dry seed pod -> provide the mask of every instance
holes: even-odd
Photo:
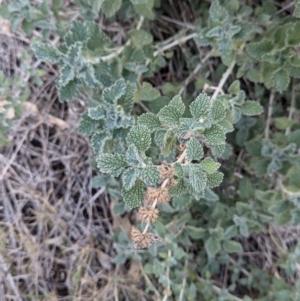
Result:
[[[169,202],[171,198],[168,192],[168,188],[165,187],[163,188],[156,189],[152,187],[148,187],[147,192],[146,192],[144,201],[145,207],[151,207],[156,198],[157,199],[157,203],[160,204],[164,203]]]
[[[150,233],[141,233],[136,227],[132,226],[130,234],[131,239],[133,243],[134,248],[137,249],[141,249],[150,247],[153,244],[157,241],[162,241],[162,239],[158,236],[154,234]]]
[[[146,208],[147,207],[140,207],[139,209],[138,216],[139,220],[144,221],[142,222],[152,223],[156,221],[158,217],[159,212],[158,209],[150,207]]]
[[[162,180],[163,181],[168,178],[169,179],[171,179],[174,175],[174,171],[172,166],[171,165],[166,163],[162,163],[162,165],[160,167],[160,172]]]

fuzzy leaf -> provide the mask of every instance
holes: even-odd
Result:
[[[184,174],[181,164],[177,162],[173,163],[172,165],[175,172],[175,175],[180,178],[183,178],[184,176]]]
[[[203,134],[207,142],[211,145],[217,145],[225,143],[225,138],[226,140],[225,134],[221,127],[217,125],[214,125],[208,129],[204,131],[204,134]]]
[[[70,81],[74,79],[75,75],[75,73],[73,67],[68,64],[64,64],[60,71],[58,83],[59,86],[62,87],[66,86]]]
[[[223,247],[226,252],[231,253],[239,253],[243,252],[243,250],[242,245],[238,242],[231,240],[227,240],[223,242]]]
[[[278,69],[277,71],[272,74],[272,78],[274,82],[276,90],[280,92],[280,93],[287,89],[288,86],[290,81],[290,78],[287,72],[283,69]]]
[[[263,112],[263,108],[258,102],[254,101],[248,101],[244,102],[241,108],[242,115],[243,114],[247,116],[253,116],[261,114]]]
[[[223,180],[223,176],[224,177],[223,173],[222,173],[218,171],[214,172],[213,174],[209,174],[207,177],[207,185],[210,187],[208,188],[213,188],[219,186]]]
[[[127,191],[131,189],[134,185],[137,178],[137,175],[135,169],[130,167],[124,171],[122,175],[123,189]]]
[[[159,119],[155,114],[151,113],[144,113],[146,114],[142,114],[138,119],[138,124],[141,125],[145,126],[149,129],[151,133],[155,131],[157,129],[161,127],[161,123]]]
[[[127,140],[129,144],[132,144],[136,146],[139,151],[144,151],[148,149],[150,147],[151,143],[151,133],[147,127],[143,125],[137,125],[133,127],[132,127],[129,132],[127,136]]]
[[[140,99],[143,101],[150,101],[154,100],[160,96],[160,91],[154,88],[153,88],[151,84],[144,81],[140,91]]]
[[[99,83],[95,76],[95,72],[93,66],[90,64],[84,64],[81,69],[78,73],[77,77],[83,80],[86,85],[91,88],[97,88],[99,85],[100,87],[100,81]]]
[[[122,3],[122,0],[104,0],[103,4],[102,5],[102,10],[107,18],[109,18],[113,16],[120,8]]]
[[[94,120],[90,118],[87,114],[87,112],[86,112],[81,115],[79,123],[78,132],[83,135],[88,136],[92,135],[93,133],[97,131],[99,123],[99,121]]]
[[[205,243],[205,248],[207,253],[209,257],[213,257],[221,250],[220,241],[215,238],[211,237],[209,237],[207,241]]]
[[[135,145],[131,144],[128,148],[126,152],[126,161],[129,165],[133,166],[138,167],[144,164],[144,159],[140,153],[139,152]]]
[[[116,177],[120,175],[123,171],[127,165],[127,163],[125,159],[125,156],[118,154],[113,154],[115,155],[109,154],[102,154],[96,159],[97,163],[97,166],[101,172],[109,174]]]
[[[207,182],[207,177],[206,173],[202,171],[199,164],[192,164],[190,167],[189,176],[189,180],[191,185],[196,192],[199,193],[203,192],[205,190]]]
[[[37,60],[45,61],[47,60],[54,64],[59,62],[62,54],[61,54],[57,48],[49,44],[41,43],[37,42],[32,45],[31,48],[35,54],[35,56],[39,59]]]
[[[152,35],[145,31],[140,29],[141,30],[134,29],[132,31],[131,29],[129,36],[130,34],[131,40],[134,42],[132,43],[138,46],[138,47],[142,47],[146,45],[148,45],[152,43],[153,39]]]
[[[134,8],[137,14],[143,16],[152,20],[155,16],[152,10],[152,9],[154,5],[154,0],[131,0],[134,1],[139,1],[139,2],[143,1],[143,3],[135,4],[134,3]]]
[[[240,90],[240,82],[239,80],[235,80],[230,86],[228,89],[228,91],[230,94],[234,94],[234,95],[238,93]]]
[[[169,103],[168,106],[172,106],[176,108],[181,114],[182,115],[184,114],[185,110],[185,106],[180,95],[176,95],[176,97],[175,95]]]
[[[187,144],[187,148],[186,149],[187,153],[187,157],[189,161],[196,160],[200,160],[203,156],[204,154],[203,149],[200,143],[196,138],[192,137]]]
[[[191,103],[190,107],[190,111],[192,115],[195,119],[200,120],[208,118],[210,114],[211,110],[211,106],[210,99],[207,95],[208,94],[200,94],[196,99],[195,101]]]
[[[105,118],[106,116],[106,110],[104,105],[101,104],[96,107],[94,107],[88,108],[88,113],[89,117],[95,120],[100,120]]]
[[[133,187],[132,188],[128,190],[122,189],[122,195],[124,199],[125,204],[131,209],[141,206],[144,196],[144,192],[143,185],[141,181],[136,181]]]
[[[67,45],[71,45],[77,43],[75,42],[80,42],[82,43],[88,40],[90,33],[88,28],[85,23],[77,21],[73,21],[71,25],[71,27],[65,38]]]
[[[209,174],[213,174],[221,165],[220,163],[216,162],[212,159],[208,157],[207,157],[200,163],[201,169],[205,171]]]
[[[236,106],[233,106],[231,110],[232,120],[233,123],[237,123],[240,120],[242,112],[241,113],[241,108]]]
[[[271,52],[273,48],[273,46],[272,42],[266,39],[264,39],[261,41],[248,44],[247,48],[247,52],[248,52],[250,56],[258,60],[262,60],[263,55]]]
[[[79,92],[79,84],[77,80],[76,79],[72,79],[67,85],[63,86],[62,87],[58,86],[59,98],[60,102],[67,102],[73,99]]]
[[[226,116],[226,111],[224,106],[221,101],[216,100],[212,105],[211,111],[213,120],[216,123],[222,121]]]
[[[218,23],[224,23],[228,19],[229,15],[227,10],[222,6],[218,0],[216,0],[212,2],[212,3],[209,10],[209,14],[212,20]]]
[[[179,124],[180,116],[181,118],[182,114],[175,106],[164,106],[157,115],[162,123],[165,124],[172,126],[177,125]]]
[[[88,2],[91,6],[93,9],[94,10],[97,12],[99,12],[100,9],[104,1],[105,0],[88,0]]]
[[[124,78],[120,78],[122,79],[118,79],[113,85],[109,87],[104,89],[102,93],[104,101],[109,102],[107,103],[112,103],[116,104],[118,100],[121,96],[125,93],[126,85]]]
[[[105,145],[106,141],[112,138],[107,132],[100,132],[93,134],[93,135],[91,139],[91,143],[93,150],[95,154],[99,154],[102,152]]]
[[[149,165],[144,168],[140,168],[138,171],[138,175],[139,177],[147,186],[154,185],[160,182],[161,180],[159,169],[155,166],[154,165],[150,166]]]
[[[180,179],[177,184],[178,185],[169,188],[169,192],[171,196],[179,196],[185,193],[186,191],[187,190],[183,179]]]

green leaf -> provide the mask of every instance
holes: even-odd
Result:
[[[226,111],[224,106],[221,101],[216,100],[212,105],[211,112],[213,120],[216,123],[221,121],[226,118]]]
[[[209,10],[209,14],[212,20],[218,23],[225,23],[227,20],[229,16],[228,11],[222,6],[218,0],[216,0],[212,2],[212,3]]]
[[[272,74],[272,79],[273,79],[276,90],[280,92],[280,93],[287,89],[288,86],[290,81],[290,78],[287,72],[283,69],[278,69],[277,71]]]
[[[176,108],[181,114],[182,115],[184,114],[185,110],[185,106],[180,95],[176,95],[176,97],[175,95],[169,103],[168,106],[172,106]]]
[[[184,174],[181,164],[177,162],[173,163],[172,165],[175,172],[175,175],[180,178],[183,178],[184,176]]]
[[[104,3],[102,5],[102,10],[107,18],[109,18],[113,16],[120,8],[122,3],[122,0],[104,0]]]
[[[294,17],[299,18],[300,18],[300,1],[298,0],[296,0],[295,3],[295,8],[293,14]]]
[[[295,123],[295,121],[286,117],[276,117],[278,118],[274,118],[275,127],[280,130],[285,130],[290,127],[294,125]]]
[[[226,144],[222,144],[218,145],[215,145],[211,147],[211,149],[213,156],[217,158],[222,156],[225,150],[226,146]]]
[[[120,99],[122,95],[124,95],[126,88],[126,84],[124,78],[120,78],[122,79],[119,79],[111,86],[103,90],[102,94],[104,101],[109,102],[107,103],[112,103],[116,104],[118,100],[119,99]]]
[[[109,154],[102,154],[96,159],[97,163],[97,166],[101,172],[109,174],[116,177],[120,175],[124,170],[127,165],[127,163],[125,159],[125,156],[118,154],[113,154],[115,155]]]
[[[153,39],[152,35],[145,31],[141,29],[140,30],[134,29],[132,30],[131,30],[129,34],[134,45],[135,45],[139,47],[144,47],[142,46],[148,45],[152,43]]]
[[[176,186],[171,186],[173,187],[169,188],[169,192],[171,196],[179,196],[185,193],[187,189],[186,190],[186,185],[184,184],[184,180],[182,179],[180,179],[177,184]]]
[[[70,46],[71,45],[76,44],[74,43],[79,42],[83,43],[89,39],[90,33],[88,28],[85,23],[77,21],[73,21],[71,25],[71,27],[65,38],[66,43]]]
[[[138,175],[141,180],[148,186],[154,185],[160,182],[161,182],[161,178],[159,170],[156,166],[153,166],[149,165],[144,168],[140,168],[138,171]]]
[[[264,39],[259,42],[256,42],[248,44],[247,48],[246,48],[249,55],[254,58],[258,60],[262,60],[263,55],[271,52],[273,48],[273,46],[272,42],[266,39]]]
[[[122,175],[123,189],[127,191],[133,188],[134,185],[137,178],[137,174],[134,168],[130,167],[125,170]]]
[[[217,171],[212,174],[208,174],[207,177],[207,184],[209,188],[213,188],[218,186],[222,183],[224,175],[222,175],[224,174],[218,171]]]
[[[162,123],[165,124],[172,126],[177,125],[179,124],[180,118],[182,115],[182,113],[174,106],[166,106],[162,108],[157,115]]]
[[[228,91],[231,95],[232,94],[236,95],[240,90],[240,82],[239,80],[235,80],[230,86],[228,89]]]
[[[220,241],[212,237],[209,237],[207,241],[205,243],[205,248],[207,253],[209,257],[214,257],[221,249]]]
[[[143,16],[152,20],[155,16],[152,10],[152,9],[154,5],[154,0],[132,0],[133,1],[139,1],[139,3],[140,4],[134,4],[134,8],[137,14]],[[142,1],[146,1],[142,3],[140,3]]]
[[[88,113],[89,117],[95,120],[99,120],[107,118],[106,117],[106,112],[105,105],[101,104],[96,107],[94,107],[88,108]]]
[[[125,204],[131,209],[141,206],[142,202],[144,198],[144,192],[143,185],[141,181],[136,181],[134,185],[131,189],[128,190],[122,189],[122,195],[124,199]]]
[[[234,106],[233,106],[231,110],[232,120],[233,123],[236,123],[240,120],[242,112],[240,107]]]
[[[145,126],[149,129],[151,133],[155,131],[156,130],[161,127],[161,123],[159,119],[155,114],[151,113],[143,113],[138,119],[138,124],[141,125]]]
[[[211,158],[207,157],[200,163],[201,169],[205,171],[209,174],[213,174],[221,165],[220,163],[216,162]]]
[[[94,10],[97,12],[99,12],[102,5],[104,1],[105,0],[88,0],[88,2],[91,6],[93,9]]]
[[[45,61],[47,60],[54,64],[59,62],[62,55],[59,50],[55,47],[49,44],[41,43],[37,42],[32,45],[31,48],[35,54],[38,60]]]
[[[231,240],[227,240],[223,242],[223,247],[226,252],[231,253],[239,253],[243,252],[243,250],[242,245],[238,242]]]
[[[129,144],[132,144],[136,146],[139,151],[144,151],[148,149],[150,147],[151,143],[151,133],[149,129],[146,126],[142,125],[137,125],[133,127],[132,127],[129,132],[127,136],[127,140]]]
[[[208,129],[204,131],[204,134],[203,134],[207,142],[211,145],[215,145],[224,144],[226,139],[225,134],[221,127],[218,125],[214,125]]]
[[[190,107],[190,111],[193,117],[198,120],[202,120],[208,118],[210,114],[211,110],[211,106],[210,99],[207,95],[208,94],[200,94],[196,99],[195,101],[191,103]]]
[[[191,238],[196,239],[200,239],[204,237],[206,231],[202,228],[200,228],[192,226],[185,226],[185,230]]]
[[[75,73],[73,67],[68,64],[65,64],[61,69],[60,71],[58,83],[59,86],[62,87],[66,86],[70,81],[74,79],[75,75]]]
[[[198,193],[202,192],[205,190],[207,182],[207,177],[206,173],[202,171],[199,164],[192,164],[191,166],[190,164],[189,179],[190,183],[194,190]]]
[[[142,86],[140,89],[140,99],[143,101],[151,101],[157,99],[160,95],[160,91],[154,88],[153,88],[151,84],[147,82],[143,82]]]
[[[134,5],[143,4],[147,3],[147,0],[130,0],[130,2]]]
[[[78,132],[83,135],[88,136],[92,135],[93,133],[97,131],[99,125],[99,121],[91,119],[88,115],[87,112],[86,112],[81,115],[79,123]]]
[[[242,104],[241,109],[242,114],[246,115],[247,116],[253,116],[261,114],[263,112],[263,108],[258,102],[254,101],[247,101]]]
[[[95,72],[93,66],[90,64],[84,64],[81,68],[76,77],[82,79],[87,86],[91,88],[96,88],[100,86],[100,82],[96,79],[95,74]]]
[[[134,96],[137,90],[137,86],[136,83],[128,83],[124,94],[118,101],[118,105],[119,103],[123,108],[125,113],[130,114],[132,111],[134,104]]]
[[[187,159],[190,161],[195,160],[199,160],[202,158],[204,154],[203,149],[200,143],[196,138],[192,137],[187,144],[187,149],[186,147],[187,155]]]
[[[107,132],[100,132],[93,134],[93,135],[91,139],[91,143],[93,150],[95,154],[99,154],[102,152],[105,145],[106,141],[112,138]]]
[[[63,86],[62,87],[58,86],[59,98],[60,102],[67,102],[73,99],[79,92],[79,84],[77,80],[76,79],[72,79],[67,85]]]

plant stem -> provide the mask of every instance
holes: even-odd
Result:
[[[293,118],[293,116],[295,112],[296,95],[295,90],[295,85],[293,80],[292,94],[290,110],[289,112],[288,119],[292,120]],[[286,130],[285,135],[288,135],[290,132],[290,128],[289,126]]]
[[[167,280],[168,278],[168,283],[167,287],[168,293],[170,290],[170,264],[168,263],[166,274]],[[168,260],[170,260],[171,256],[171,251],[169,248],[168,253]],[[165,294],[163,300],[161,301],[167,301],[168,297],[168,294]]]
[[[271,90],[271,92],[269,100],[268,113],[266,125],[265,130],[265,138],[268,139],[269,139],[269,130],[271,122],[272,115],[273,111],[273,106],[274,102],[275,94],[274,90]]]
[[[185,287],[186,286],[187,272],[188,259],[185,260],[184,270],[184,274],[185,272],[184,278],[182,282],[181,288],[178,301],[182,301],[183,299]]]

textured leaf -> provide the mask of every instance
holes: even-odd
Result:
[[[127,163],[125,159],[125,156],[118,154],[113,154],[115,155],[109,154],[102,154],[96,159],[97,163],[97,166],[101,172],[109,174],[116,177],[120,175],[124,170],[127,165]]]
[[[220,241],[212,237],[209,237],[207,241],[205,243],[205,248],[207,253],[209,257],[213,257],[221,250]]]
[[[215,145],[211,147],[211,149],[213,156],[217,158],[220,157],[221,157],[225,150],[225,144],[221,144],[219,145]]]
[[[243,250],[242,245],[238,242],[231,240],[227,240],[223,242],[223,246],[225,251],[229,253],[239,253],[243,252]]]
[[[216,162],[211,158],[207,157],[200,163],[201,169],[205,171],[209,174],[213,174],[221,165],[220,163]]]
[[[213,188],[218,186],[222,183],[224,175],[222,175],[224,174],[218,171],[217,171],[215,172],[214,173],[207,176],[207,186],[208,184],[209,188]]]
[[[234,128],[232,124],[232,123],[225,119],[218,123],[219,126],[221,126],[225,134],[231,132],[235,131],[234,130]]]
[[[140,30],[134,29],[132,30],[131,30],[129,34],[133,43],[134,44],[140,47],[142,47],[146,45],[148,45],[152,43],[153,39],[152,35],[145,31],[141,29]]]
[[[87,41],[90,35],[89,30],[85,23],[77,21],[73,21],[71,25],[71,27],[65,38],[67,45],[71,45],[76,43],[77,42],[83,42]]]
[[[184,174],[181,164],[177,162],[176,162],[172,164],[175,174],[177,177],[182,178],[184,177]]]
[[[32,45],[31,48],[35,54],[38,59],[38,60],[45,61],[47,60],[54,64],[59,62],[62,55],[59,50],[55,47],[49,44],[41,43],[37,42]]]
[[[97,12],[99,12],[100,9],[104,1],[105,0],[88,0],[88,2],[91,6],[93,9],[94,10]]]
[[[184,114],[185,110],[185,106],[180,95],[176,95],[176,97],[175,95],[169,103],[168,106],[172,106],[176,108],[181,114],[182,115]]]
[[[86,112],[81,115],[79,123],[78,132],[83,135],[88,136],[92,135],[93,133],[97,131],[99,125],[99,121],[94,120],[90,118],[87,114],[87,112]]]
[[[151,84],[146,82],[143,82],[140,92],[140,99],[143,101],[150,101],[154,100],[160,96],[160,92],[157,89],[153,88]]]
[[[235,80],[230,86],[228,89],[228,91],[230,94],[234,94],[234,95],[238,93],[240,90],[240,82],[239,80]]]
[[[128,190],[122,189],[122,195],[124,199],[125,204],[131,209],[141,206],[144,196],[144,192],[143,185],[141,181],[136,181],[133,187],[132,188]]]
[[[97,65],[93,65],[95,77],[101,84],[99,88],[102,88],[101,85],[104,87],[108,87],[112,85],[113,83],[112,73],[110,65],[106,62],[100,61]]]
[[[140,125],[138,125],[131,128],[127,136],[127,140],[129,144],[134,144],[137,148],[140,151],[144,151],[148,149],[150,147],[151,143],[151,133],[146,126]]]
[[[88,113],[89,117],[95,120],[100,120],[105,118],[106,116],[106,111],[105,106],[101,104],[96,107],[94,107],[88,108]]]
[[[224,144],[226,139],[225,134],[221,127],[217,125],[213,125],[213,126],[206,130],[205,130],[204,134],[203,134],[207,142],[211,145],[215,145]]]
[[[107,103],[112,103],[116,104],[118,100],[123,95],[124,95],[126,88],[126,84],[124,78],[120,78],[122,79],[119,79],[111,86],[103,90],[102,94],[104,101],[109,102]]]
[[[204,154],[203,149],[200,143],[197,139],[192,137],[187,144],[187,148],[186,149],[187,153],[187,157],[189,161],[196,160],[200,160],[203,156]]]
[[[67,102],[73,99],[79,92],[79,87],[80,87],[78,82],[75,78],[74,80],[72,80],[66,85],[62,87],[58,86],[59,98],[60,102]]]
[[[145,164],[144,162],[144,158],[142,156],[139,152],[135,145],[131,144],[128,148],[126,152],[126,161],[129,165],[139,167],[137,166],[141,166]]]
[[[120,8],[122,3],[122,0],[104,0],[104,3],[102,5],[102,11],[104,12],[105,16],[109,18],[113,16]]]
[[[157,116],[158,116],[160,121],[164,124],[170,125],[171,126],[178,125],[179,123],[180,118],[182,115],[182,113],[174,106],[164,106],[160,111]]]
[[[102,152],[105,145],[106,141],[112,138],[110,134],[106,132],[100,132],[93,134],[93,135],[91,139],[91,143],[93,150],[95,154],[99,154]]]
[[[206,95],[208,94],[200,94],[196,99],[195,101],[191,103],[190,107],[190,111],[193,117],[198,120],[204,120],[210,116],[211,111],[211,107],[210,98]]]
[[[233,47],[233,42],[232,40],[227,38],[228,37],[225,37],[217,41],[217,45],[219,49],[219,51],[222,57],[225,58],[231,54],[231,51]]]
[[[296,0],[295,3],[295,8],[293,14],[294,17],[299,18],[300,18],[300,1],[298,0]]]
[[[130,167],[124,171],[122,175],[123,189],[127,191],[133,188],[134,185],[137,178],[137,175],[135,169]]]
[[[224,106],[221,101],[216,100],[212,105],[211,111],[213,120],[216,123],[222,121],[226,116],[226,111]]]
[[[272,78],[274,82],[276,90],[280,92],[282,92],[287,89],[288,86],[290,81],[290,78],[288,74],[285,70],[282,69],[278,69],[277,71],[272,74]]]
[[[148,3],[147,2],[147,0],[130,0],[131,3],[135,5],[142,4]]]
[[[94,69],[92,65],[90,64],[84,64],[81,69],[78,73],[77,77],[83,80],[86,85],[91,88],[96,88],[100,86],[100,82],[96,79]]]
[[[240,120],[241,116],[242,113],[241,108],[237,107],[238,106],[233,106],[231,110],[232,119],[233,123],[237,123]]]
[[[248,101],[244,102],[241,108],[242,115],[243,114],[249,116],[253,116],[261,114],[263,112],[263,108],[258,102],[254,101]]]
[[[82,60],[81,53],[83,45],[81,42],[76,42],[76,43],[69,47],[68,50],[66,57],[66,63],[68,64],[73,68],[79,70],[82,66]]]
[[[138,172],[138,175],[141,180],[148,186],[157,184],[157,183],[161,182],[161,179],[159,169],[155,166],[154,165],[150,166],[149,165],[144,168],[140,168]]]
[[[204,237],[206,231],[202,228],[190,226],[186,226],[185,229],[186,232],[187,230],[188,235],[194,239],[200,239]]]
[[[169,188],[169,192],[171,196],[179,196],[185,193],[186,191],[187,190],[183,179],[180,179],[177,184],[178,185]]]
[[[134,8],[137,14],[143,16],[152,20],[155,16],[152,10],[152,9],[154,5],[154,0],[143,0],[146,2],[144,3],[134,4]],[[139,0],[135,0],[137,1]]]
[[[87,47],[89,50],[96,51],[103,50],[111,44],[111,40],[110,39],[101,29],[98,24],[95,23],[91,21],[90,22],[86,22],[87,25],[90,33],[90,37],[87,42]],[[100,1],[99,0],[95,0],[95,2],[98,1]]]
[[[250,56],[258,60],[262,60],[263,55],[271,52],[273,48],[273,46],[272,42],[266,39],[261,40],[263,41],[248,44],[247,48],[247,52],[248,52]]]
[[[157,129],[161,127],[161,123],[159,119],[155,114],[151,113],[144,113],[146,114],[142,114],[138,119],[138,124],[141,125],[146,126],[151,133],[155,131]]]
[[[67,85],[70,81],[74,79],[75,75],[75,73],[73,67],[68,64],[65,64],[61,69],[60,71],[58,83],[60,87],[63,87]]]
[[[199,193],[204,191],[206,187],[207,181],[207,177],[206,173],[202,171],[199,164],[192,164],[190,167],[189,176],[189,180],[191,185],[196,192]]]
[[[209,13],[212,20],[218,23],[224,23],[228,19],[229,15],[227,10],[222,6],[218,0],[214,0],[216,1],[213,1],[210,7]]]

